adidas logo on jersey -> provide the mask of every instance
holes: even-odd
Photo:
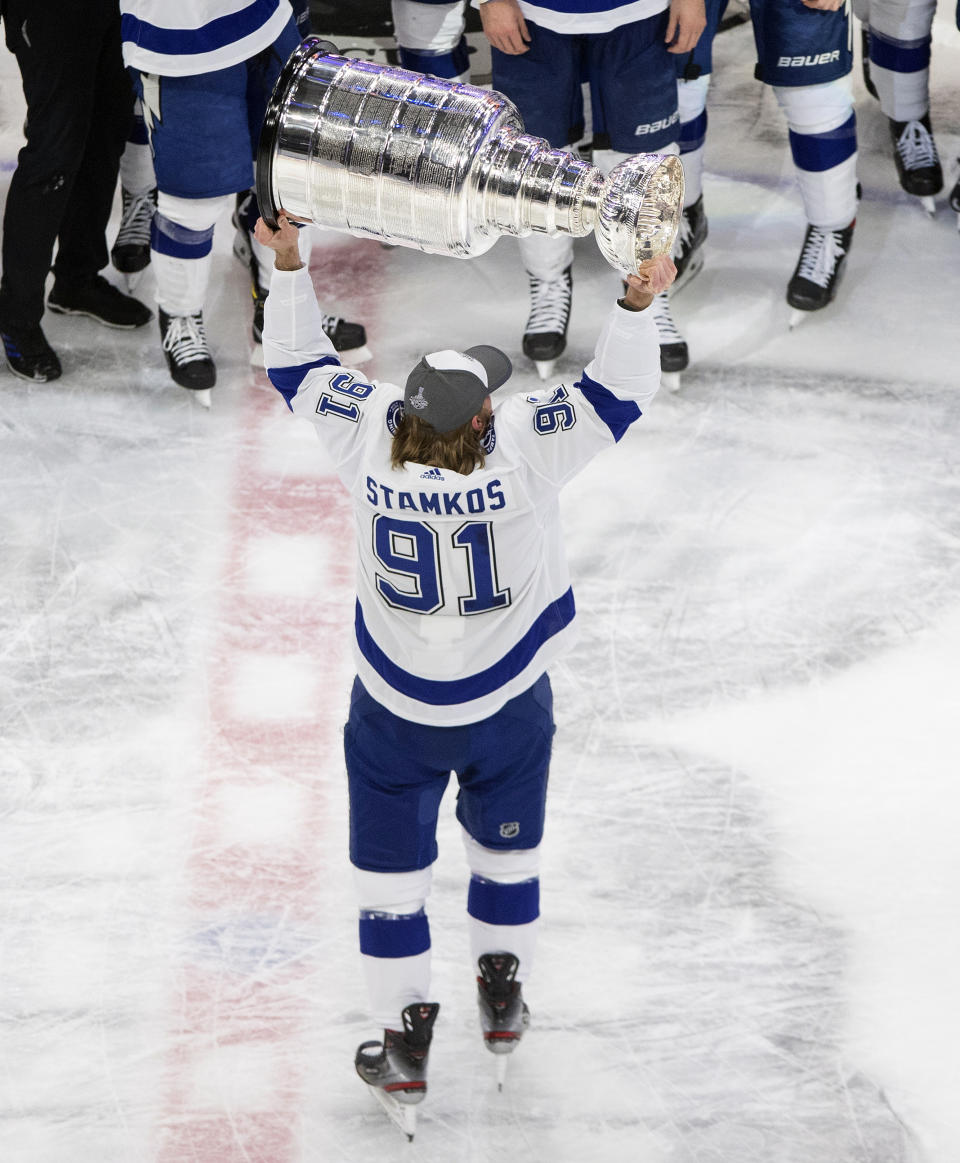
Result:
[[[444,481],[445,478],[439,469],[435,467],[432,467],[420,475],[421,479],[440,481]]]

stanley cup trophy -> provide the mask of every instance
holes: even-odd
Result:
[[[295,220],[434,253],[465,258],[483,254],[503,234],[522,236],[535,232],[583,236],[593,231],[605,259],[623,273],[634,273],[642,262],[670,251],[680,219],[683,195],[683,169],[677,157],[639,154],[619,164],[606,179],[600,170],[568,152],[550,148],[546,141],[525,134],[517,108],[500,93],[339,55],[331,43],[309,37],[288,61],[278,81],[264,123],[257,157],[257,194],[262,218],[275,230],[280,211]]]

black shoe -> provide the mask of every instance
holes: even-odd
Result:
[[[196,391],[209,390],[216,382],[216,368],[208,347],[203,323],[202,312],[186,315],[169,315],[161,308],[159,312],[159,322],[163,348],[171,376],[176,383],[185,388]]]
[[[902,122],[890,120],[890,130],[894,148],[894,158],[901,186],[906,192],[919,197],[930,197],[940,192],[943,185],[942,169],[933,137],[929,114],[921,118]]]
[[[122,292],[100,275],[95,275],[84,283],[67,285],[57,280],[48,298],[48,307],[55,313],[69,315],[85,315],[107,326],[120,329],[133,329],[144,325],[152,319],[152,312],[138,300]]]
[[[833,300],[845,269],[846,257],[850,247],[855,224],[855,219],[847,228],[829,230],[812,225],[808,226],[800,256],[787,290],[787,301],[795,310],[812,311],[824,308]]]
[[[143,270],[150,264],[150,247],[151,227],[157,204],[157,188],[134,196],[122,189],[122,214],[117,236],[111,251],[111,261],[117,271],[127,274],[133,274]]]
[[[0,329],[7,363],[14,374],[23,379],[35,382],[47,382],[59,378],[62,373],[61,364],[56,354],[47,341],[39,324]]]

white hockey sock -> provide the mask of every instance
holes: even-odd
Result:
[[[173,315],[194,314],[202,309],[209,280],[213,234],[216,221],[232,200],[231,196],[203,199],[183,199],[160,192],[151,235],[151,261],[157,281],[157,303],[167,313]]]
[[[518,239],[522,263],[527,272],[537,278],[549,281],[559,279],[563,273],[573,262],[574,247],[572,235],[556,235],[532,234]]]
[[[791,151],[807,220],[811,224],[832,230],[847,227],[857,214],[856,175],[857,147],[851,83],[849,76],[821,85],[798,87],[773,87],[777,100],[787,117]]]
[[[706,74],[693,80],[678,80],[678,104],[680,116],[680,133],[679,148],[684,171],[684,208],[693,205],[702,194],[702,183],[705,143],[708,122],[706,105],[711,75]]]
[[[539,923],[539,848],[500,850],[484,848],[463,831],[463,840],[472,875],[468,896],[468,918],[472,964],[475,972],[479,955],[489,952],[511,952],[519,959],[517,980],[522,982],[529,977],[534,961]]]
[[[891,119],[902,122],[923,117],[929,110],[929,66],[931,47],[931,32],[936,6],[935,0],[872,0],[869,7],[870,49],[870,76],[876,88],[882,112]]]
[[[122,189],[133,195],[139,195],[156,188],[156,180],[147,132],[142,113],[142,105],[139,99],[135,102],[134,125],[120,160],[119,178]]]
[[[429,1001],[431,958],[429,925],[424,907],[430,888],[432,869],[428,868],[406,873],[378,873],[354,868],[354,880],[360,916],[359,929],[361,960],[369,997],[371,1017],[377,1027],[402,1030],[401,1012],[408,1004]]]

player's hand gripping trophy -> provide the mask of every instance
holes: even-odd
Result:
[[[536,232],[583,236],[593,231],[605,259],[624,274],[637,274],[643,262],[669,252],[678,227],[683,199],[683,172],[678,157],[638,154],[619,164],[608,176],[572,153],[550,148],[544,140],[524,134],[519,113],[510,101],[497,92],[337,55],[333,44],[309,37],[289,60],[277,83],[262,131],[257,162],[257,193],[263,221],[276,230],[278,216],[443,255],[473,257],[487,251],[502,234],[520,236]]]

